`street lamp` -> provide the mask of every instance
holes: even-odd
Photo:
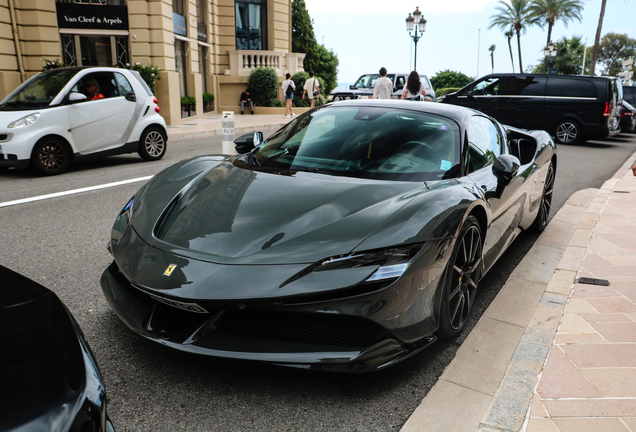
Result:
[[[547,63],[546,61],[547,67],[547,71],[549,74],[550,68],[550,57],[555,57],[557,53],[557,47],[550,41],[546,47],[544,49],[544,56],[547,57]]]
[[[416,7],[416,10],[406,18],[407,31],[413,40],[415,45],[414,66],[414,70],[416,70],[417,52],[417,43],[422,36],[425,31],[427,20],[424,18],[419,10],[419,7]]]

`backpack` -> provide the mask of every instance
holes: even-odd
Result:
[[[293,90],[292,83],[290,82],[286,90],[286,97],[289,98],[293,97]]]

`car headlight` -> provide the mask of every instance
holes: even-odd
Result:
[[[32,124],[39,118],[40,114],[41,113],[35,113],[28,115],[17,120],[13,122],[8,125],[8,128],[17,128],[25,126]]]
[[[327,96],[327,101],[330,102],[333,100],[334,96],[335,95],[331,95],[331,94]]]
[[[111,232],[111,240],[107,245],[107,249],[111,255],[112,255],[120,240],[124,232],[127,227],[132,216],[134,200],[134,197],[132,197],[120,212],[117,217],[113,225]]]

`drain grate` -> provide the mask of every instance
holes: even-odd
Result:
[[[593,278],[581,277],[578,282],[582,284],[587,284],[605,286],[609,286],[610,284],[608,280],[600,279]]]

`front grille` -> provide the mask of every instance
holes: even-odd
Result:
[[[368,347],[388,337],[387,333],[380,327],[371,321],[362,318],[332,314],[323,314],[285,313],[258,311],[226,311],[222,316],[217,324],[218,330],[228,334],[259,339],[318,345],[345,347]]]

